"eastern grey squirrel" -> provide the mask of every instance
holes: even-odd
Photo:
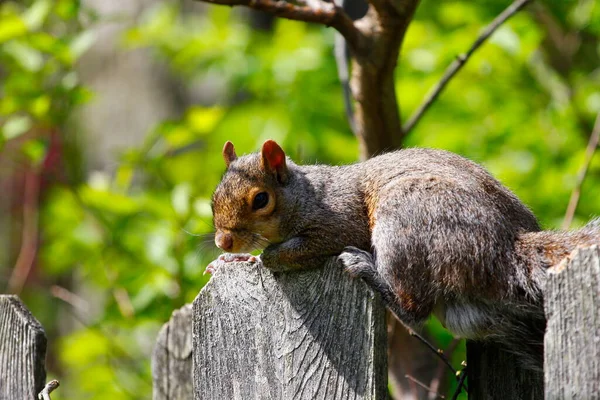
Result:
[[[352,276],[360,277],[375,291],[379,293],[390,310],[406,325],[416,329],[433,312],[446,328],[459,338],[495,340],[519,355],[527,368],[540,371],[543,364],[543,336],[545,328],[543,293],[547,268],[559,262],[577,247],[600,244],[600,223],[596,220],[579,230],[564,232],[541,231],[535,216],[517,197],[479,165],[448,151],[417,148],[401,150],[377,156],[364,162],[344,166],[298,165],[291,161],[276,142],[268,139],[260,152],[238,157],[231,142],[224,144],[223,155],[227,169],[213,195],[212,204],[217,246],[229,253],[241,253],[263,248],[260,258],[264,266],[275,271],[304,269],[322,266],[328,258],[335,256]],[[221,261],[254,260],[253,255],[231,254],[221,257]],[[206,269],[211,272],[217,265],[213,262]]]

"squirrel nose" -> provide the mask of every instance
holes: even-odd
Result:
[[[233,245],[233,238],[231,234],[232,233],[225,233],[221,231],[218,231],[215,236],[215,243],[218,247],[222,249],[222,250],[229,251],[232,249]]]

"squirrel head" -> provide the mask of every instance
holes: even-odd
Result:
[[[257,249],[262,249],[269,244],[281,241],[280,232],[280,216],[278,208],[283,186],[287,183],[289,176],[285,153],[275,141],[267,140],[262,147],[261,152],[240,157],[236,155],[232,142],[226,142],[223,148],[223,156],[227,169],[215,191],[212,198],[213,220],[216,229],[215,242],[218,247],[227,252],[234,253],[247,252]]]

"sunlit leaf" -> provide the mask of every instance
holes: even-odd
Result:
[[[84,31],[78,35],[70,42],[69,46],[73,59],[76,60],[80,58],[93,44],[95,40],[95,34],[92,30]]]
[[[47,146],[43,141],[39,140],[29,140],[22,146],[22,150],[29,160],[35,165],[39,165],[44,159],[46,155],[47,150]]]
[[[190,199],[191,189],[189,184],[183,183],[178,185],[173,189],[171,197],[172,201],[172,205],[175,212],[181,216],[185,215],[189,212],[190,204]]]
[[[188,110],[187,119],[191,129],[198,133],[205,134],[212,132],[218,122],[223,118],[225,111],[219,107],[212,107],[208,108],[196,106]]]
[[[0,44],[12,39],[17,38],[27,33],[27,26],[23,20],[19,17],[15,15],[4,15],[0,20]]]
[[[32,101],[30,107],[30,111],[34,117],[40,119],[46,116],[50,109],[52,101],[51,97],[47,95],[41,95]]]
[[[29,71],[38,71],[43,66],[44,60],[42,55],[40,52],[29,46],[19,42],[14,41],[4,45],[4,51],[8,54],[12,56],[14,60],[18,63],[24,68]]]
[[[13,116],[6,121],[2,127],[2,134],[5,140],[9,140],[17,137],[27,132],[31,128],[32,124],[31,119],[27,116]]]
[[[79,195],[84,204],[95,209],[113,214],[120,215],[132,214],[139,210],[139,205],[136,201],[129,197],[106,191],[91,188],[90,186],[84,186],[79,191]]]
[[[23,15],[23,20],[27,26],[31,31],[39,29],[42,25],[47,17],[51,9],[51,0],[36,0],[32,5]]]

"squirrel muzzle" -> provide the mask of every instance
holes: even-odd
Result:
[[[227,252],[231,252],[233,248],[234,243],[233,236],[230,232],[224,232],[220,230],[218,230],[215,235],[215,243],[218,247]]]

